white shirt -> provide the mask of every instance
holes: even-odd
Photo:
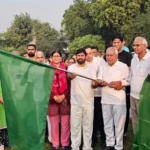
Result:
[[[91,87],[92,85],[92,81],[78,76],[76,77],[75,78],[71,80],[71,104],[82,106],[86,106],[89,105],[93,106],[94,102],[94,91]],[[90,65],[86,63],[85,67],[81,67],[76,63],[77,64],[72,64],[72,65],[68,67],[68,71],[71,72],[78,74],[94,79],[96,79],[96,73],[93,67]]]
[[[131,87],[131,91],[130,95],[135,98],[138,99],[139,99],[139,95],[141,91],[143,84],[143,83],[147,76],[150,72],[150,54],[148,51],[145,56],[140,60],[139,59],[137,54],[135,54],[131,62],[131,74],[130,79]]]
[[[99,57],[93,57],[93,58],[92,62],[89,63],[88,61],[87,63],[92,65],[94,68],[96,72],[96,77],[98,77],[99,70],[100,66],[104,63],[107,63],[104,61],[105,60]],[[94,96],[97,97],[101,97],[101,87],[97,87],[99,88],[94,89]]]
[[[129,76],[129,69],[126,64],[125,64],[121,62],[117,61],[113,66],[109,66],[108,62],[102,65],[104,66],[100,67],[100,71],[99,74],[98,79],[100,79],[109,83],[113,81],[121,81],[123,86],[125,86],[129,85],[129,80],[128,82]],[[104,104],[109,104],[122,105],[126,105],[125,89],[117,90],[113,89],[115,88],[111,88],[108,86],[104,86],[106,87],[102,87],[102,99],[101,103]]]

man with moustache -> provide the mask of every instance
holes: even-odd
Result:
[[[146,79],[147,75],[150,74],[150,53],[148,52],[147,51],[148,43],[146,39],[142,37],[136,37],[133,44],[133,47],[135,54],[132,60],[131,65],[131,77],[130,81],[131,85],[131,94],[130,92],[131,98],[131,112],[132,122],[133,132],[135,135],[137,121],[138,119],[138,113],[139,97],[142,87],[143,84],[145,79]]]
[[[27,51],[29,58],[30,59],[35,60],[36,46],[35,44],[28,44],[27,47]]]
[[[68,71],[73,73],[69,73],[68,76],[71,81],[71,134],[72,150],[79,150],[79,148],[81,144],[81,139],[82,133],[83,131],[83,150],[92,150],[91,143],[92,139],[93,123],[94,100],[94,91],[91,87],[96,85],[96,82],[78,76],[75,74],[79,74],[93,79],[96,79],[96,72],[94,71],[92,66],[86,63],[86,52],[84,48],[81,48],[77,50],[76,55],[77,63],[73,64],[72,65],[68,67]]]
[[[106,146],[103,150],[114,150],[114,146],[116,150],[123,150],[123,137],[124,127],[126,115],[126,97],[124,87],[128,85],[129,85],[129,69],[126,64],[123,63],[118,61],[118,52],[116,48],[115,47],[111,47],[106,50],[106,57],[107,63],[103,64],[103,66],[100,66],[100,69],[98,79],[100,79],[100,84],[102,87],[102,101],[101,99],[104,124],[104,128],[106,136]]]

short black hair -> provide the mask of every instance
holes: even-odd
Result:
[[[83,47],[84,49],[91,48],[93,46],[87,45]]]
[[[119,39],[122,43],[124,40],[124,39],[122,35],[115,35],[112,39],[113,42],[115,39]]]
[[[33,46],[36,50],[36,45],[34,44],[29,44],[28,43],[27,48],[30,46]]]
[[[98,52],[98,47],[96,46],[92,46],[91,49],[96,49]]]
[[[54,50],[51,54],[52,57],[55,53],[58,53],[62,58],[62,55],[60,51],[55,50],[55,52]]]
[[[84,48],[80,48],[76,51],[76,55],[78,55],[80,53],[84,53],[86,56],[87,54]]]

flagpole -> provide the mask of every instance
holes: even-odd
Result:
[[[68,71],[64,69],[55,67],[54,66],[50,66],[58,70],[65,71],[63,72],[74,74],[78,76],[89,80],[96,81],[98,80],[94,79],[93,79],[82,75],[71,72]]]

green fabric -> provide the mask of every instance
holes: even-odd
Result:
[[[147,78],[146,78],[144,83],[140,94],[139,107],[139,113],[137,126],[135,135],[134,139],[133,150],[150,150],[150,75],[148,75]]]
[[[6,117],[5,116],[4,105],[0,103],[0,129],[6,128]],[[1,84],[0,82],[0,97],[2,97],[2,93]]]
[[[2,86],[2,90],[6,115],[6,117],[10,146],[16,150],[43,150],[44,148],[45,129],[46,125],[46,118],[51,88],[54,72],[54,68],[44,64],[40,63],[18,56],[5,52],[1,50],[0,53],[0,77]]]
[[[4,105],[0,103],[0,129],[6,128],[6,120],[5,116]]]

